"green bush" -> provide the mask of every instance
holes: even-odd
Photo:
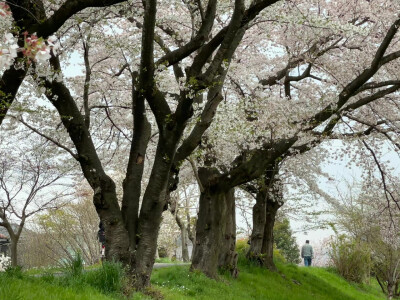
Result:
[[[164,258],[168,257],[168,251],[166,247],[159,247],[158,250],[159,258]]]
[[[84,263],[81,254],[78,252],[77,252],[71,261],[65,262],[63,265],[64,267],[67,271],[68,275],[72,276],[73,277],[78,277],[81,275],[82,275],[84,268]]]
[[[83,274],[83,281],[89,285],[104,293],[109,293],[120,292],[123,287],[124,283],[124,277],[125,273],[123,268],[120,263],[110,262],[104,262],[102,268],[88,272]]]
[[[277,263],[277,262],[280,263],[287,263],[287,260],[286,259],[279,249],[278,250],[274,244],[273,256],[274,262]]]
[[[248,243],[248,239],[238,239],[236,242],[236,250],[238,254],[242,254],[246,255],[250,247]]]
[[[20,279],[24,278],[23,277],[22,267],[20,266],[9,266],[5,271],[6,276],[12,277]]]
[[[346,279],[358,283],[362,283],[369,275],[371,267],[371,257],[369,248],[364,244],[362,242],[350,240],[345,236],[341,235],[331,242],[331,249],[329,253],[332,264],[336,268],[338,273]]]

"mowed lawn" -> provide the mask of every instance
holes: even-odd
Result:
[[[176,266],[154,270],[152,278],[152,288],[148,291],[153,297],[138,293],[131,295],[129,299],[141,300],[156,299],[176,300],[183,299],[196,299],[228,300],[239,299],[304,300],[322,300],[326,299],[339,300],[349,300],[356,299],[365,300],[386,299],[377,285],[373,280],[371,285],[358,285],[349,283],[332,271],[322,268],[308,268],[282,264],[278,266],[280,272],[271,272],[242,261],[239,265],[240,270],[239,277],[235,280],[226,275],[222,274],[218,281],[212,280],[197,272],[190,272],[188,266]],[[85,282],[84,277],[65,282],[44,276],[40,278],[25,275],[19,278],[2,274],[0,278],[0,300],[56,300],[60,299],[71,300],[96,299],[96,300],[127,299],[123,294],[105,293]]]

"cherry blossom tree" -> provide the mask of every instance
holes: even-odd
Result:
[[[47,4],[43,1],[16,0],[0,1],[0,32],[1,36],[0,49],[0,71],[5,68],[0,83],[0,124],[1,124],[10,106],[13,102],[15,98],[19,88],[28,72],[31,59],[42,60],[48,59],[51,47],[54,43],[54,39],[49,37],[57,31],[69,20],[75,15],[86,8],[95,7],[105,7],[119,3],[125,2],[120,0],[108,0],[99,2],[91,0],[77,1],[72,0],[62,1],[53,1]],[[49,42],[45,42],[49,38]]]
[[[108,9],[83,9],[97,5],[91,1],[67,1],[56,5],[54,14],[47,18],[54,7],[36,6],[32,8],[9,5],[14,19],[19,27],[44,40],[56,30],[66,47],[58,54],[50,51],[50,66],[33,62],[24,68],[14,65],[4,72],[0,90],[6,95],[2,115],[7,112],[23,79],[27,74],[31,75],[24,83],[35,87],[39,95],[45,96],[58,116],[43,128],[35,128],[23,118],[18,118],[34,130],[68,152],[79,164],[83,174],[93,190],[96,210],[106,229],[106,258],[119,260],[128,265],[136,288],[148,286],[156,249],[156,241],[163,211],[167,208],[168,195],[176,188],[181,164],[201,144],[199,151],[205,153],[204,164],[198,171],[201,193],[195,252],[192,268],[201,270],[210,276],[215,276],[217,266],[235,266],[235,251],[234,188],[263,176],[277,161],[334,133],[342,125],[358,119],[369,112],[369,124],[377,124],[375,110],[389,119],[390,107],[394,107],[399,84],[393,75],[399,54],[396,34],[400,21],[394,13],[398,4],[380,6],[383,1],[363,2],[361,8],[353,6],[343,14],[341,7],[350,1],[321,1],[317,3],[306,1],[161,1],[149,0],[141,2],[103,1],[100,6],[113,5]],[[108,152],[119,147],[116,133],[128,141],[129,150],[125,151],[126,175],[122,185],[122,196],[118,197],[116,185],[106,161]],[[75,50],[82,54],[84,77],[74,81],[63,75],[63,67]],[[61,122],[68,134],[68,139],[53,138]],[[372,106],[389,96],[394,98],[393,104]],[[113,139],[102,140],[111,123]],[[226,112],[213,120],[218,107]],[[205,142],[203,136],[207,129],[213,131]],[[20,47],[24,39],[24,32],[18,32]],[[79,18],[70,18],[79,11]],[[37,118],[31,117],[30,122],[37,122]],[[149,171],[148,179],[143,175]]]
[[[220,205],[217,199],[234,187],[257,178],[286,156],[311,147],[325,138],[340,133],[343,137],[346,131],[342,127],[350,125],[347,118],[356,119],[355,115],[375,110],[375,103],[380,103],[388,95],[396,101],[398,87],[395,81],[390,80],[385,76],[391,77],[385,68],[395,64],[398,56],[396,34],[399,21],[394,14],[389,19],[388,27],[369,26],[363,25],[369,18],[370,7],[360,13],[356,10],[356,18],[352,21],[348,19],[341,24],[334,21],[336,28],[341,28],[338,32],[329,32],[332,24],[328,26],[328,34],[324,36],[320,35],[315,43],[309,42],[295,44],[294,51],[288,46],[288,40],[283,35],[288,55],[289,64],[268,79],[252,80],[245,86],[241,82],[233,81],[233,85],[244,100],[239,110],[230,101],[225,108],[227,113],[222,116],[229,121],[212,123],[216,131],[212,147],[214,152],[213,156],[224,160],[213,165],[223,164],[224,168],[212,169],[204,177],[208,181],[201,184],[210,188],[208,201],[200,202],[199,222],[202,218],[209,219],[211,211],[217,211],[222,209],[209,207],[203,210],[201,205]],[[219,253],[215,251],[207,251],[208,243],[200,243],[204,248],[196,247],[192,267],[202,269],[207,273],[215,274],[215,265],[204,261],[214,262]],[[341,64],[349,58],[354,61],[354,51],[358,48],[365,49],[364,55],[369,52],[371,63],[365,56],[357,67],[352,65],[358,72],[356,76],[350,72],[342,73],[343,68],[329,69],[336,63]],[[213,218],[216,225],[210,227],[211,222],[198,223],[197,229],[199,237],[206,240],[212,235],[221,236],[221,215],[216,214]],[[367,30],[367,36],[378,30],[380,38],[375,44],[377,48],[366,47],[364,34],[358,34],[361,25],[362,30]],[[360,126],[350,127],[353,135],[368,134],[378,126],[369,126],[365,123]],[[333,62],[326,53],[336,54],[339,49],[342,59]],[[260,85],[267,87],[268,96],[260,97]],[[298,76],[290,73],[292,66],[299,66]],[[263,67],[261,57],[256,64],[257,71]],[[312,20],[311,9],[306,15],[306,23]],[[261,104],[254,105],[257,96],[264,100]],[[288,30],[295,35],[301,31]],[[317,69],[315,74],[310,73],[312,68]],[[384,114],[390,119],[390,110]],[[291,63],[293,59],[292,51],[295,55],[295,63]],[[368,88],[383,87],[375,91]],[[308,26],[320,26],[311,22]],[[379,124],[381,120],[375,120],[373,124]],[[373,19],[371,24],[375,24],[376,14]],[[303,53],[308,58],[305,64]],[[215,197],[215,201],[210,201],[210,197]],[[321,88],[321,94],[315,93]],[[295,87],[297,92],[290,92]],[[307,36],[302,30],[301,35]],[[288,28],[293,25],[283,25]],[[349,28],[350,32],[343,34]],[[324,65],[328,60],[330,65]],[[319,12],[329,8],[324,9],[315,11]],[[230,149],[228,154],[225,149]]]
[[[119,206],[114,181],[107,175],[94,145],[95,141],[90,134],[90,117],[86,101],[88,93],[84,90],[83,101],[84,115],[80,112],[79,104],[61,77],[61,68],[60,59],[54,55],[50,60],[50,65],[58,77],[44,76],[36,69],[33,77],[39,87],[54,106],[76,149],[67,151],[80,163],[84,175],[94,191],[94,202],[97,211],[106,229],[107,257],[116,259],[130,265],[135,284],[139,288],[148,285],[156,248],[156,237],[158,233],[162,212],[166,206],[165,194],[170,176],[170,170],[176,170],[178,163],[187,157],[197,147],[202,135],[211,121],[217,105],[222,100],[221,91],[231,59],[251,21],[264,9],[278,1],[254,1],[248,5],[241,1],[236,1],[233,5],[224,2],[217,8],[217,1],[209,1],[205,4],[200,2],[195,5],[175,2],[171,5],[163,1],[147,1],[143,4],[128,5],[117,11],[110,9],[115,21],[110,29],[116,31],[118,27],[128,28],[134,25],[142,34],[140,54],[140,64],[129,63],[130,57],[126,56],[125,63],[116,74],[122,79],[131,78],[131,105],[134,117],[133,124],[134,129],[126,176],[123,185],[122,210]],[[145,113],[145,100],[153,113],[158,132],[158,142],[153,161],[153,168],[142,201],[139,215],[139,202],[142,193],[140,189],[143,176],[143,165],[150,134],[151,125]],[[183,29],[178,37],[166,21],[156,25],[156,6],[171,12],[172,20],[178,13],[185,12],[188,31]],[[204,108],[198,115],[203,121],[189,129],[188,120],[193,116],[193,105],[203,93],[206,99]],[[169,77],[174,70],[176,92],[171,100],[171,85],[166,92],[156,79],[163,74]],[[217,13],[229,17],[227,22],[213,24]],[[90,75],[86,67],[86,86],[90,85]],[[189,131],[181,142],[185,128]],[[85,43],[86,51],[91,48]],[[89,22],[92,27],[97,23]],[[104,28],[100,21],[98,26]]]

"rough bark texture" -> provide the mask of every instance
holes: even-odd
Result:
[[[182,252],[182,258],[184,262],[188,262],[190,261],[188,247],[188,235],[187,228],[184,226],[182,226],[181,230],[181,234]]]
[[[134,133],[130,151],[129,159],[125,178],[123,182],[123,193],[122,206],[121,210],[125,225],[129,235],[130,249],[133,252],[136,246],[138,221],[139,206],[141,193],[141,185],[143,174],[145,158],[145,155],[151,134],[151,126],[147,119],[145,112],[145,100],[135,89],[135,78],[132,73],[132,98],[133,106],[132,111],[134,118]]]
[[[247,255],[248,258],[269,269],[275,271],[276,267],[273,261],[274,238],[273,231],[276,216],[278,209],[284,204],[281,200],[281,189],[279,180],[275,179],[275,175],[278,167],[276,165],[275,168],[271,168],[272,172],[264,176],[262,186],[252,187],[252,190],[256,190],[256,203],[253,208],[253,231],[250,240],[250,248]]]
[[[230,270],[233,275],[237,275],[237,255],[235,251],[235,233],[236,229],[235,218],[232,214],[234,211],[234,193],[233,189],[226,191],[220,190],[209,183],[220,173],[215,169],[200,168],[199,171],[199,177],[204,189],[200,196],[200,204],[198,218],[196,228],[196,242],[194,250],[191,269],[201,271],[211,278],[215,278],[217,275],[218,268],[225,268]]]
[[[132,266],[134,270],[135,282],[136,288],[141,289],[150,284],[150,277],[154,263],[157,245],[157,239],[161,221],[162,212],[167,209],[166,197],[166,190],[169,177],[169,173],[176,149],[174,147],[177,141],[172,138],[168,141],[164,139],[162,132],[160,138],[158,145],[155,159],[150,179],[143,198],[138,225],[138,233],[136,250],[134,262]]]
[[[11,253],[11,263],[13,267],[16,267],[18,264],[18,239],[16,238],[12,239],[11,238],[11,243],[10,247]]]
[[[266,197],[265,193],[259,192],[256,196],[256,202],[253,208],[253,228],[252,233],[250,237],[250,248],[247,256],[251,259],[254,257],[258,257],[261,253],[263,243],[264,231],[266,220]]]
[[[232,187],[225,195],[226,214],[225,229],[220,250],[218,267],[222,269],[228,270],[235,279],[238,275],[237,262],[238,256],[236,250],[236,218],[235,201],[234,190]]]
[[[271,270],[276,271],[276,267],[273,261],[273,248],[274,242],[273,229],[275,222],[275,218],[278,210],[281,206],[280,202],[274,201],[267,201],[266,208],[266,219],[264,229],[263,243],[261,251],[262,257],[262,265]]]

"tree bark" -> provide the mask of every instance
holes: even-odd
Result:
[[[235,279],[238,275],[237,262],[238,256],[236,250],[236,217],[235,202],[234,189],[232,188],[225,194],[226,216],[225,230],[220,251],[218,267],[222,269],[228,270]]]
[[[394,298],[395,292],[395,284],[392,283],[394,282],[389,281],[387,285],[387,298],[388,300],[392,300]]]
[[[18,265],[18,238],[14,237],[15,238],[11,239],[11,244],[10,248],[11,252],[11,263],[13,267],[19,266]]]
[[[256,203],[253,208],[253,231],[250,240],[250,248],[247,254],[248,258],[257,262],[261,266],[263,266],[273,271],[277,270],[273,260],[274,239],[273,230],[278,209],[283,205],[282,196],[281,184],[279,180],[275,178],[278,166],[275,166],[275,168],[271,168],[272,171],[265,175],[263,183],[261,187],[252,187],[256,191]]]
[[[107,176],[104,181],[103,179],[99,186],[94,188],[94,204],[101,221],[103,222],[105,229],[105,239],[106,237],[105,249],[106,259],[110,261],[120,261],[126,265],[131,261],[129,250],[129,237],[118,205],[118,201],[114,182]]]
[[[4,213],[1,213],[2,226],[6,229],[10,237],[11,243],[10,247],[11,253],[11,265],[14,267],[18,266],[18,242],[22,232],[22,230],[25,224],[25,217],[23,217],[17,230],[15,232],[11,224]]]
[[[182,251],[182,258],[184,262],[188,262],[190,261],[188,247],[188,235],[186,226],[182,226],[181,229],[181,233]]]
[[[234,193],[233,188],[227,191],[219,190],[217,186],[214,186],[209,183],[220,173],[215,169],[200,168],[199,171],[199,176],[204,189],[200,196],[200,202],[199,213],[196,228],[196,245],[195,243],[191,270],[199,270],[211,278],[216,278],[217,274],[218,268],[227,268],[234,277],[237,273],[237,255],[235,251],[235,233],[236,229],[235,218],[232,214],[234,211]]]
[[[144,169],[145,155],[151,134],[151,125],[148,121],[145,112],[145,101],[138,91],[135,90],[135,78],[133,73],[132,76],[132,100],[133,106],[132,111],[134,118],[134,131],[126,174],[123,184],[122,214],[129,236],[130,248],[133,252],[136,246],[136,239],[138,223],[138,218],[141,190],[141,185]]]
[[[181,133],[170,132],[168,129],[166,134],[161,131],[155,158],[150,179],[143,198],[138,225],[138,232],[136,246],[136,251],[132,267],[135,280],[134,285],[139,291],[150,284],[150,277],[155,259],[155,255],[157,246],[157,239],[161,221],[162,212],[167,209],[166,192],[169,174],[176,150],[177,141],[180,137]]]
[[[262,264],[267,268],[273,271],[277,270],[273,260],[273,250],[274,242],[273,229],[277,212],[281,205],[278,201],[267,201],[266,210],[266,219],[265,223],[264,230],[263,242],[261,251],[262,257]]]
[[[249,251],[247,255],[249,259],[255,259],[257,260],[260,256],[263,243],[264,231],[265,226],[266,222],[266,194],[260,191],[256,195],[256,203],[253,207],[253,228],[252,233],[250,237],[250,247]]]

